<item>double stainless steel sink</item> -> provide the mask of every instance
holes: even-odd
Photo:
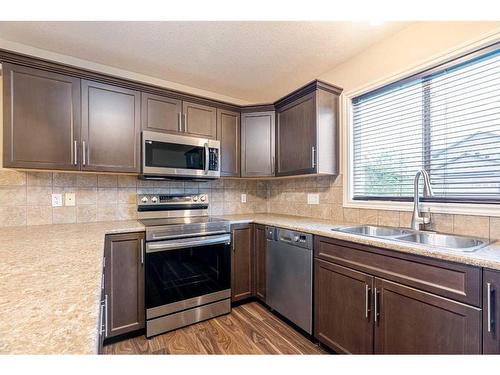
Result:
[[[424,231],[417,231],[410,229],[380,226],[366,225],[357,225],[353,226],[341,226],[333,228],[331,230],[351,234],[378,238],[416,244],[462,252],[473,252],[487,245],[488,241],[484,239],[471,237],[453,235]]]

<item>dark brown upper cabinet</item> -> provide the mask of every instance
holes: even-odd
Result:
[[[181,100],[171,98],[147,93],[141,93],[142,102],[141,121],[143,130],[155,131],[160,132],[177,134],[182,132],[182,104]]]
[[[216,138],[217,128],[217,111],[215,107],[184,101],[182,102],[183,113],[183,132],[189,135],[199,137]]]
[[[115,86],[83,80],[82,85],[82,170],[91,171],[124,172],[139,173],[140,167],[140,92]]]
[[[104,321],[105,338],[110,338],[139,330],[145,327],[145,310],[144,261],[144,232],[110,235],[106,236],[105,242],[104,275]]]
[[[60,74],[4,63],[3,72],[3,167],[78,170],[80,159],[80,79],[75,78]]]
[[[315,81],[310,84],[301,88],[275,103],[277,115],[276,136],[276,176],[283,176],[307,174],[329,174],[334,175],[338,174],[338,118],[339,96],[342,90],[338,88],[319,81]]]
[[[221,109],[217,109],[217,138],[220,142],[220,159],[221,157],[220,168],[221,176],[227,176],[240,177],[240,113]]]
[[[232,296],[231,300],[234,302],[246,299],[253,296],[253,255],[253,225],[249,224],[238,224],[232,226],[232,242],[231,273],[231,286]]]
[[[274,175],[275,145],[275,115],[274,111],[268,111],[264,112],[242,113],[241,138],[241,173],[242,177],[265,177]]]
[[[483,354],[500,354],[500,272],[486,269],[484,269],[483,272]]]

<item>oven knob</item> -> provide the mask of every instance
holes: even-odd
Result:
[[[203,203],[206,199],[206,196],[204,195],[203,194],[200,198],[200,199]]]
[[[193,201],[196,201],[194,202],[198,201],[198,196],[193,196]]]
[[[157,203],[158,202],[158,198],[155,196],[151,198],[152,203]]]
[[[293,239],[294,239],[294,242],[299,242],[300,238],[298,235],[295,235]]]
[[[143,203],[147,203],[148,202],[148,198],[146,197],[142,197],[141,202]]]

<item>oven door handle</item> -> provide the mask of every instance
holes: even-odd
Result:
[[[174,250],[192,247],[196,247],[219,244],[224,244],[229,245],[231,242],[231,238],[229,233],[224,235],[212,236],[199,237],[165,241],[150,243],[146,243],[146,253],[150,253],[157,252]]]
[[[208,143],[206,143],[204,144],[205,154],[205,164],[204,173],[207,174],[208,174],[209,170],[210,159],[210,155]]]

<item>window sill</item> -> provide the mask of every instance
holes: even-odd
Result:
[[[420,206],[424,212],[464,215],[483,216],[489,216],[500,217],[500,205],[482,204],[458,203],[447,203],[425,202],[421,202]],[[381,210],[406,211],[413,211],[413,202],[378,201],[366,200],[367,201],[344,199],[343,206],[347,208],[374,209]]]

